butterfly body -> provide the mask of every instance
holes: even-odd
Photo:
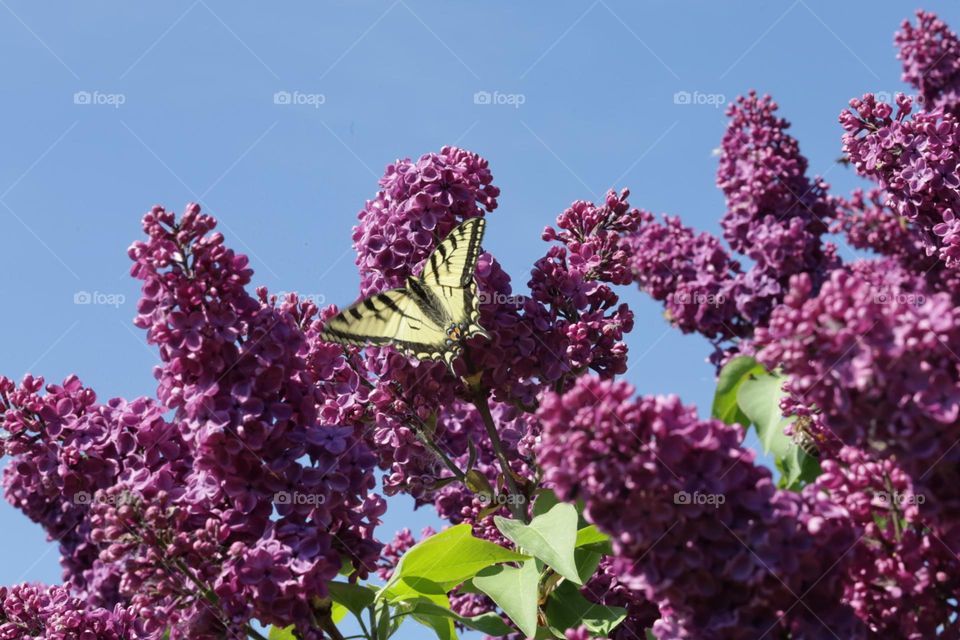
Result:
[[[453,360],[460,354],[464,341],[475,335],[488,335],[479,323],[479,309],[474,274],[485,224],[483,218],[472,218],[463,222],[446,237],[428,257],[420,276],[408,276],[403,287],[374,294],[352,305],[327,322],[320,337],[326,341],[351,345],[391,345],[422,360],[442,360],[452,369]]]

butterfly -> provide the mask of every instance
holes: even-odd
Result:
[[[355,303],[327,321],[319,336],[324,341],[347,345],[391,345],[408,354],[422,360],[443,360],[452,372],[454,360],[459,356],[464,341],[475,335],[490,336],[479,323],[479,304],[474,276],[485,227],[484,218],[469,218],[451,231],[429,256],[419,276],[409,276],[403,287],[377,293]]]

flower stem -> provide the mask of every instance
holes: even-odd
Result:
[[[505,454],[502,442],[493,419],[486,394],[475,392],[473,402],[481,416],[493,448],[497,456],[512,499],[508,501],[508,506],[514,517],[524,523],[528,522],[528,514],[525,504],[527,499],[520,492]]]

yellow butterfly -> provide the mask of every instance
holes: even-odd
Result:
[[[405,286],[372,295],[352,305],[327,322],[319,337],[325,341],[349,345],[392,345],[404,352],[423,360],[443,360],[452,371],[453,360],[460,354],[464,340],[476,335],[490,337],[479,323],[479,306],[474,275],[485,227],[484,218],[469,218],[451,231],[429,256],[420,275],[408,277]]]

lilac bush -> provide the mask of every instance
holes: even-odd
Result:
[[[479,256],[475,272],[483,335],[471,337],[453,366],[411,358],[389,345],[345,348],[322,340],[322,329],[338,309],[258,288],[246,257],[230,249],[215,220],[193,203],[180,215],[156,206],[143,217],[144,237],[128,249],[142,292],[134,322],[159,353],[154,397],[102,400],[73,375],[57,385],[29,373],[19,383],[0,376],[0,440],[5,498],[58,544],[64,581],[59,587],[24,584],[0,588],[0,638],[263,638],[262,624],[274,637],[345,640],[339,621],[353,613],[367,640],[387,640],[407,618],[445,639],[468,627],[494,637],[706,639],[960,638],[960,431],[960,93],[960,40],[938,17],[921,11],[894,36],[905,80],[919,92],[887,104],[871,93],[838,107],[844,162],[869,184],[839,195],[814,175],[773,98],[752,91],[729,105],[716,179],[726,204],[720,238],[631,205],[629,190],[609,191],[601,202],[575,201],[540,235],[545,245],[521,287],[489,252]],[[446,148],[388,165],[375,196],[361,210],[352,237],[363,297],[395,287],[420,271],[439,242],[465,219],[496,214],[500,192],[487,161],[469,150]],[[635,322],[627,297],[634,287],[660,302],[672,327],[705,337],[718,374],[717,398],[709,416],[673,396],[643,396],[622,379],[629,365],[626,337]],[[392,496],[403,493],[445,521],[443,530],[387,532],[379,524]],[[771,470],[745,442],[752,428],[777,464]],[[829,234],[872,256],[844,262]]]

